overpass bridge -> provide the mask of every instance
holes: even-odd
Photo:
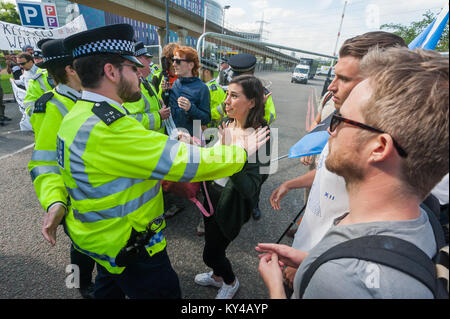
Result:
[[[209,38],[203,37],[206,41],[233,48],[243,52],[247,52],[253,54],[258,57],[260,62],[264,64],[269,60],[271,65],[276,64],[285,66],[290,69],[299,62],[299,59],[276,50],[276,48],[305,53],[331,58],[334,57],[295,49],[283,47],[258,41],[247,40],[243,38],[237,33],[230,30],[226,30],[226,35],[221,34],[222,30],[222,26],[206,19],[206,28],[209,32]],[[165,0],[71,0],[71,1],[100,10],[120,15],[132,19],[144,22],[158,27],[159,42],[161,45],[166,37],[166,13]],[[186,38],[188,35],[195,38],[201,38],[203,32],[204,18],[169,0],[169,29],[178,33],[179,42],[183,45],[186,44]]]

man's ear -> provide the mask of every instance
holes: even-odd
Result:
[[[66,73],[70,75],[75,75],[76,73],[76,72],[72,65],[66,65],[65,68]]]
[[[119,81],[120,77],[120,72],[119,68],[110,63],[106,63],[103,68],[104,73],[106,78],[115,83]]]
[[[384,161],[390,156],[396,152],[393,140],[391,136],[387,133],[379,134],[379,135],[369,143],[369,146],[372,147],[371,157],[370,157],[372,161],[377,162]]]

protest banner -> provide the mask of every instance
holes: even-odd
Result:
[[[1,21],[0,22],[0,50],[21,51],[22,47],[29,44],[36,48],[37,48],[37,42],[42,39],[47,38],[52,38],[54,39],[63,38],[76,33],[87,30],[85,21],[82,14],[69,23],[59,28],[51,29],[38,29],[26,27]]]

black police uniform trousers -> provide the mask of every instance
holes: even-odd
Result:
[[[102,266],[97,263],[97,269],[98,273],[95,281],[94,292],[95,299],[123,299],[127,296],[131,299],[181,299],[181,291],[177,274],[172,267],[170,260],[165,249],[151,257],[144,249],[139,254],[138,260],[126,267],[124,271],[120,274],[111,274]]]

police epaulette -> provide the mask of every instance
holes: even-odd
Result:
[[[42,72],[38,72],[40,73],[37,73],[34,75],[32,77],[33,80],[37,80],[41,75],[42,77]]]
[[[44,93],[39,99],[38,98],[35,102],[33,110],[33,113],[44,113],[46,112],[46,108],[47,102],[51,100],[53,98],[54,94],[52,91]]]
[[[216,91],[217,90],[217,86],[214,84],[213,83],[210,87],[211,92],[212,91]]]
[[[125,116],[126,115],[122,113],[107,103],[108,102],[102,101],[104,102],[96,102],[92,108],[92,112],[98,116],[103,122],[109,126],[110,125],[114,122],[120,118]]]

